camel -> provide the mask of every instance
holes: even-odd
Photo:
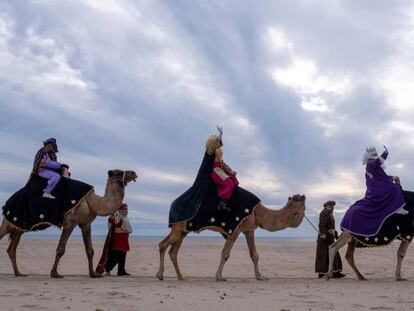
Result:
[[[281,210],[272,210],[259,203],[256,207],[253,213],[245,218],[236,229],[232,235],[227,238],[222,251],[220,264],[216,273],[216,281],[227,281],[223,278],[222,273],[225,262],[229,259],[231,250],[238,236],[242,231],[245,235],[251,258],[253,262],[255,276],[257,280],[268,280],[260,273],[258,265],[259,256],[256,249],[255,242],[254,231],[259,227],[271,232],[277,231],[289,227],[298,227],[303,220],[305,207],[305,196],[297,194],[288,199],[287,203]],[[159,280],[163,280],[164,264],[165,251],[171,246],[169,254],[177,275],[178,280],[184,280],[179,268],[177,258],[178,252],[183,240],[188,233],[187,229],[187,222],[183,221],[172,225],[171,230],[167,237],[159,243],[160,261],[159,271],[156,275]]]
[[[348,243],[347,251],[345,257],[347,261],[357,276],[359,281],[367,280],[359,271],[356,266],[354,261],[354,257],[355,249],[357,244],[357,240],[347,231],[343,231],[337,240],[329,246],[329,269],[325,279],[329,280],[332,276],[333,272],[332,273],[333,268],[334,256],[337,251]],[[397,281],[401,281],[405,280],[401,274],[401,267],[403,259],[405,255],[410,242],[406,240],[401,240],[399,248],[397,252],[397,263],[395,275]]]
[[[125,186],[131,181],[135,181],[138,175],[133,171],[124,171],[116,169],[108,171],[108,176],[105,193],[103,197],[97,196],[93,190],[88,193],[79,203],[79,204],[68,212],[63,219],[62,231],[56,251],[55,261],[50,274],[52,278],[60,278],[64,277],[57,272],[58,265],[61,258],[64,255],[67,242],[74,228],[78,225],[81,230],[87,256],[88,260],[89,276],[93,278],[102,276],[93,270],[93,258],[94,250],[92,245],[91,230],[91,224],[97,216],[107,216],[115,213],[121,204],[125,193]],[[19,272],[16,260],[16,250],[20,240],[21,236],[24,232],[3,218],[3,221],[0,227],[0,239],[4,237],[6,234],[10,234],[10,243],[7,251],[12,264],[15,276],[19,277],[25,275]],[[62,176],[68,176],[67,170]]]

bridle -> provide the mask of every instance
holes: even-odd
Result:
[[[124,171],[122,178],[122,180],[120,177],[116,176],[112,176],[111,178],[119,183],[119,184],[123,189],[126,185],[125,179],[126,175],[126,171]]]

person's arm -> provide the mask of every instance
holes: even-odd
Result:
[[[45,154],[42,159],[41,164],[42,167],[45,167],[53,169],[57,169],[61,167],[61,163],[51,160],[47,154]]]
[[[327,228],[328,215],[327,214],[325,211],[323,211],[320,213],[319,220],[319,230],[320,236],[323,240],[324,239],[326,238]]]
[[[223,170],[228,174],[230,179],[232,180],[235,185],[239,185],[239,182],[237,178],[236,179],[237,172],[231,169],[230,165],[229,167],[225,162],[222,162]]]
[[[222,169],[218,167],[215,167],[211,175],[212,179],[218,186],[219,190],[218,194],[221,199],[229,199],[231,196],[234,188],[236,184],[235,183],[226,172]]]

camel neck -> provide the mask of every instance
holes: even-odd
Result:
[[[259,205],[256,210],[256,221],[259,227],[268,231],[272,232],[280,230],[285,228],[289,226],[289,214],[285,207],[279,210],[275,210],[269,209],[263,206],[264,205]]]

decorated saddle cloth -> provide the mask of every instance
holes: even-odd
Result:
[[[217,194],[216,184],[210,183],[206,194],[197,212],[194,217],[187,221],[187,230],[190,231],[200,232],[203,230],[208,229],[222,233],[225,238],[231,236],[240,223],[248,216],[252,214],[260,201],[260,199],[250,192],[242,188],[237,186],[233,190],[232,198],[226,201],[226,206],[232,210],[228,211],[222,209],[218,211],[217,207],[220,200]]]
[[[357,247],[369,247],[384,246],[389,244],[395,239],[404,240],[411,242],[413,238],[414,232],[414,192],[407,191],[403,191],[404,199],[406,203],[405,208],[408,212],[408,214],[394,214],[390,216],[385,220],[377,234],[370,236],[364,235],[352,234],[354,238],[358,241]]]
[[[47,184],[47,180],[33,173],[30,179],[26,185],[11,196],[7,201],[3,207],[3,215],[8,221],[23,231],[31,231],[42,230],[52,225],[61,227],[65,214],[77,205],[81,199],[91,191],[93,187],[83,182],[62,177],[52,193],[57,199],[42,198],[43,190]]]

